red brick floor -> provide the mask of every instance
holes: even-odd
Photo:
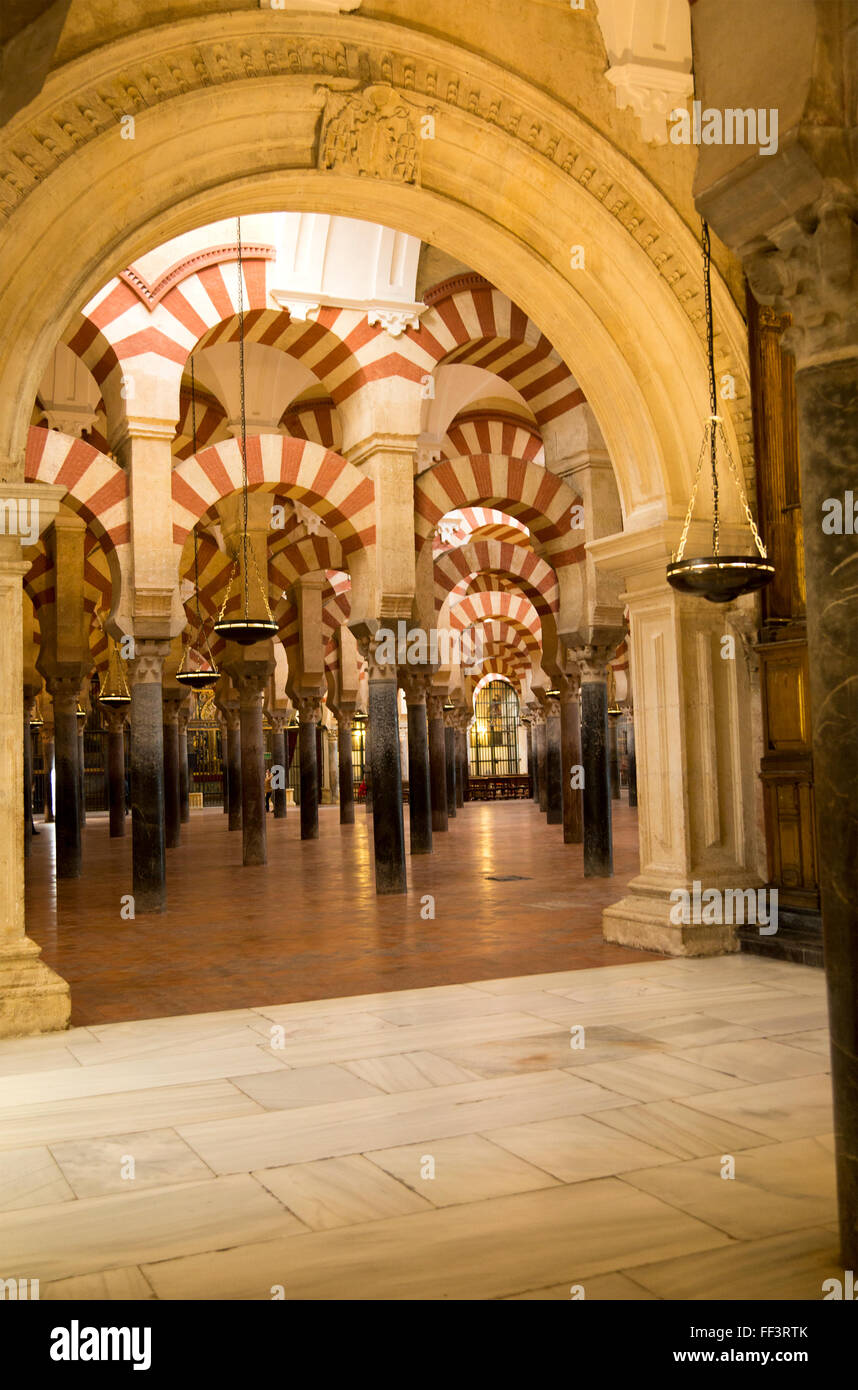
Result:
[[[532,802],[473,803],[460,810],[448,833],[435,836],[435,853],[408,861],[409,893],[404,896],[378,898],[374,891],[368,816],[358,806],[355,826],[339,826],[337,807],[320,808],[320,840],[301,843],[297,810],[291,808],[285,822],[268,818],[268,866],[243,868],[240,832],[230,833],[221,810],[193,812],[179,848],[167,851],[168,911],[126,922],[120,916],[121,896],[130,892],[131,836],[110,841],[106,816],[90,816],[85,832],[83,877],[55,883],[53,827],[39,824],[27,873],[27,931],[43,948],[43,959],[71,983],[74,1025],[257,1006],[606,965],[655,956],[603,943],[600,922],[601,907],[617,900],[638,868],[637,814],[624,803],[614,803],[615,877],[584,880],[581,846],[563,846],[561,827],[549,827]],[[435,920],[421,919],[421,898],[435,895]],[[491,881],[489,875],[521,875],[512,881]]]

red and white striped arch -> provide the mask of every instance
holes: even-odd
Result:
[[[525,595],[500,590],[471,593],[457,603],[449,603],[449,619],[451,627],[461,629],[486,623],[498,619],[518,624],[524,630],[528,631],[537,643],[541,643],[542,630],[540,618],[534,606]]]
[[[414,482],[416,547],[419,553],[427,542],[431,542],[439,522],[447,513],[471,506],[483,505],[508,512],[526,525],[537,542],[545,542],[566,535],[570,529],[570,512],[577,499],[575,494],[561,479],[531,461],[503,456],[481,454],[443,461],[420,475]]]
[[[450,591],[465,593],[476,578],[486,577],[490,581],[505,579],[525,593],[541,616],[557,613],[559,606],[559,591],[556,573],[548,564],[526,547],[493,540],[479,540],[450,550],[435,559],[435,606],[440,610]]]
[[[438,363],[465,363],[483,368],[499,376],[520,392],[541,427],[585,402],[584,394],[553,345],[521,309],[498,290],[487,283],[480,287],[467,288],[447,294],[441,292],[421,319],[420,331],[415,335],[421,347]]]
[[[341,544],[343,560],[356,551],[375,544],[375,499],[373,482],[342,457],[313,443],[278,435],[259,435],[247,439],[247,472],[250,487],[270,487],[299,500],[316,512]],[[199,519],[222,498],[240,489],[242,480],[240,445],[235,439],[211,447],[178,465],[172,476],[174,542],[181,547]]]
[[[450,426],[441,444],[442,458],[451,458],[466,454],[493,453],[518,457],[544,463],[544,449],[541,437],[535,428],[514,417],[491,412],[475,413],[470,411],[467,415],[459,416]]]

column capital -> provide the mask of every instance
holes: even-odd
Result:
[[[52,698],[55,712],[64,715],[76,713],[79,701],[80,681],[80,674],[68,674],[49,677],[46,682],[47,688]]]
[[[270,724],[275,733],[281,733],[285,729],[289,716],[288,712],[284,711],[276,711],[266,710],[266,714]]]
[[[129,663],[132,679],[132,686],[138,684],[162,684],[164,664],[170,653],[171,643],[150,638],[135,638],[135,656]]]
[[[316,723],[321,713],[321,697],[317,695],[300,695],[294,701],[299,717],[300,724]]]
[[[547,702],[545,714],[546,716],[546,721],[559,720],[561,716],[561,702],[559,698],[549,698]]]
[[[232,673],[233,682],[238,692],[240,709],[244,710],[257,707],[261,708],[267,691],[269,679],[269,671],[264,672],[252,670],[244,671],[239,670]]]
[[[431,676],[425,673],[399,667],[398,677],[399,683],[405,693],[407,706],[426,704],[431,682]]]
[[[383,659],[379,650],[389,644],[373,635],[357,637],[357,644],[361,657],[366,661],[368,669],[367,675],[370,682],[381,681],[397,681],[397,668],[394,662]]]
[[[123,731],[128,720],[128,713],[127,709],[115,708],[108,707],[104,709],[104,717],[107,723],[108,731],[112,734],[119,733]]]
[[[779,315],[788,314],[792,320],[782,336],[783,347],[795,355],[797,369],[858,357],[858,229],[853,199],[838,198],[828,191],[825,204],[821,199],[811,220],[791,221],[786,231],[774,235],[775,245],[746,256],[745,267],[751,289],[760,303],[773,309]]]
[[[581,684],[602,683],[607,682],[607,671],[608,663],[616,649],[617,643],[613,641],[607,644],[592,644],[575,651],[575,658],[579,666]]]
[[[337,715],[337,720],[338,728],[341,732],[350,733],[353,727],[353,714],[350,712],[341,711]]]
[[[446,700],[446,694],[437,692],[430,689],[427,693],[426,699],[427,703],[427,714],[429,719],[432,720],[443,718],[444,714],[444,704]]]

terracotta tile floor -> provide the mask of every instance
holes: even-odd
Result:
[[[110,841],[106,816],[90,816],[85,831],[83,877],[55,884],[53,827],[40,825],[27,870],[28,933],[43,947],[44,959],[72,984],[73,1025],[186,1014],[536,974],[659,958],[603,943],[600,909],[617,899],[638,868],[637,814],[623,802],[614,804],[615,876],[609,880],[583,879],[581,846],[563,846],[561,827],[549,827],[532,802],[467,805],[445,835],[435,836],[435,854],[408,861],[408,896],[378,898],[374,890],[368,817],[359,806],[354,827],[340,826],[337,807],[321,807],[319,841],[300,843],[298,813],[292,807],[285,821],[268,818],[268,866],[243,868],[240,832],[230,834],[221,810],[193,812],[179,848],[167,852],[168,912],[127,922],[120,917],[121,896],[131,890],[131,836]],[[435,896],[435,920],[421,919],[421,898]],[[520,879],[492,882],[489,875],[521,875]]]

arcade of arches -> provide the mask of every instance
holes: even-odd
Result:
[[[125,0],[98,26],[84,0],[66,0],[27,30],[30,77],[10,80],[0,136],[0,322],[2,777],[0,856],[0,1072],[23,1073],[36,1050],[51,1078],[123,1057],[121,1038],[155,1038],[155,1020],[223,1019],[227,1034],[283,1020],[298,1050],[222,1069],[187,1070],[187,1082],[227,1086],[260,1115],[511,1077],[530,1086],[479,1128],[509,1133],[513,1162],[569,1184],[528,1131],[572,1115],[569,1145],[607,1146],[592,1179],[785,1140],[817,1145],[805,1195],[820,1227],[836,1219],[814,1186],[831,1127],[820,1018],[823,957],[830,1015],[840,1247],[826,1246],[826,1267],[858,1260],[858,950],[855,921],[855,527],[822,528],[824,499],[851,504],[855,466],[857,185],[845,90],[858,6],[768,1],[753,17],[735,3],[613,0],[580,11],[560,0],[461,7],[440,0],[172,3],[152,22]],[[675,592],[664,575],[680,536],[709,405],[699,216],[713,227],[714,362],[724,428],[777,572],[765,592],[718,605]],[[392,1191],[407,1146],[467,1133],[378,1120],[378,1143],[341,1137],[329,1152],[267,1129],[260,1159],[220,1167],[216,1125],[238,1126],[242,1110],[210,1106],[200,1092],[201,1156],[219,1174],[277,1169],[273,1192],[298,1222],[290,1166],[383,1150]],[[672,144],[667,113],[696,97],[706,105],[780,108],[779,151]],[[683,921],[676,900],[702,888],[779,905],[775,932],[716,911]],[[593,1012],[592,1102],[566,1095],[570,998]],[[683,1119],[647,1110],[704,1094],[709,1128],[665,1151],[654,1131]],[[678,1199],[701,1233],[674,1248],[686,1256],[745,1233]],[[746,554],[750,542],[737,492],[722,487],[721,551]],[[58,1131],[89,1140],[182,1124],[184,1115],[145,1123],[126,1096],[113,1128]],[[709,549],[714,496],[704,474],[689,532],[689,554]],[[214,628],[237,617],[272,621],[271,637],[242,646]],[[47,1259],[45,1280],[143,1262],[132,1241],[123,1258],[83,1267]],[[9,1144],[0,1139],[0,1232],[4,1176],[21,1152],[11,1086]],[[311,1066],[310,1091],[280,1096],[271,1073]],[[513,1042],[538,1031],[549,1061],[515,1064]],[[812,1118],[778,1128],[792,1088]],[[379,1196],[375,1216],[405,1219],[418,1208]],[[674,1296],[668,1279],[604,1297]],[[483,1199],[539,1187],[510,1173]],[[529,1287],[548,1290],[567,1276],[548,1261]],[[212,666],[211,686],[191,692],[181,675]],[[428,1037],[468,1013],[448,1048]],[[415,1033],[406,1047],[378,1041],[396,1025]],[[226,1271],[212,1296],[247,1295]],[[526,1287],[487,1282],[486,1296],[513,1296]],[[582,1118],[603,1105],[621,1123]],[[425,1296],[450,1296],[444,1274]]]

